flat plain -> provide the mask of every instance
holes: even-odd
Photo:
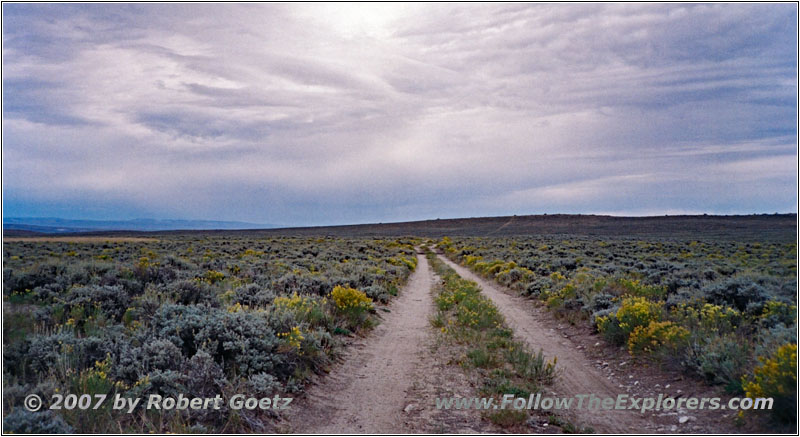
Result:
[[[77,235],[6,237],[3,244],[4,431],[20,432],[554,432],[793,432],[795,421],[797,281],[796,216],[616,218],[596,216],[531,216],[280,230],[81,234]],[[768,396],[776,399],[773,411],[676,411],[658,414],[530,411],[522,413],[435,409],[437,397],[502,397],[504,393],[574,395],[584,391],[614,394],[689,396]],[[113,393],[130,397],[187,395],[200,397],[241,393],[258,398],[278,395],[297,399],[292,411],[232,409],[191,411],[137,410],[130,414],[111,409],[27,411],[20,405],[31,392],[48,401],[59,395]]]

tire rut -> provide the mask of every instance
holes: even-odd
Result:
[[[293,433],[396,433],[411,432],[406,420],[407,394],[412,391],[419,363],[424,362],[429,351],[427,340],[429,332],[429,316],[434,308],[430,293],[433,281],[426,257],[417,253],[418,264],[407,284],[389,306],[390,312],[385,314],[381,323],[369,336],[358,341],[344,356],[344,362],[339,365],[318,384],[311,387],[288,419]]]
[[[477,282],[487,297],[491,298],[505,317],[509,325],[517,335],[535,350],[542,349],[547,357],[557,357],[557,367],[561,372],[554,384],[552,393],[557,396],[572,396],[578,394],[593,394],[599,397],[616,397],[620,392],[612,382],[593,367],[591,361],[566,338],[536,318],[532,303],[527,299],[505,293],[497,286],[441,255],[437,254],[439,258],[464,278]],[[608,433],[651,432],[654,426],[648,416],[633,410],[592,410],[584,409],[578,412],[570,409],[571,419],[581,426],[592,426],[597,432]]]

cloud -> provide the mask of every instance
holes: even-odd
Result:
[[[710,213],[796,211],[797,107],[796,4],[368,4],[214,4],[189,6],[177,4],[4,4],[3,110],[4,200],[6,215],[56,215],[95,218],[154,217],[228,219],[299,225],[541,212],[640,212],[699,211]]]

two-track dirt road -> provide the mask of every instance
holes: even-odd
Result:
[[[361,339],[348,350],[342,363],[336,367],[316,385],[310,387],[306,396],[295,405],[288,417],[289,431],[296,433],[373,433],[458,432],[471,433],[498,430],[490,424],[483,423],[476,411],[439,411],[434,408],[434,398],[438,396],[474,396],[473,390],[460,371],[455,370],[436,353],[435,335],[429,321],[434,308],[431,293],[435,278],[424,255],[417,254],[417,268],[400,294],[389,306],[390,313],[385,313],[379,326],[365,338]]]
[[[343,363],[335,368],[321,383],[310,388],[302,404],[294,408],[294,413],[290,420],[292,433],[374,433],[401,432],[405,430],[403,419],[406,392],[412,387],[415,368],[426,354],[425,341],[429,323],[428,317],[432,310],[432,301],[430,294],[433,279],[425,256],[417,255],[418,265],[400,294],[391,304],[380,325],[366,338],[347,352]]]
[[[431,292],[436,279],[425,257],[419,252],[417,268],[400,294],[389,306],[379,326],[366,337],[360,339],[348,349],[342,362],[316,384],[310,386],[305,396],[296,403],[287,417],[288,431],[295,433],[331,433],[498,432],[499,428],[481,420],[480,412],[473,410],[436,411],[434,407],[434,396],[475,396],[475,391],[459,369],[446,362],[435,350],[437,343],[428,318],[435,312]],[[616,381],[600,373],[586,356],[565,338],[540,319],[529,300],[503,292],[499,286],[442,257],[438,257],[464,278],[477,282],[487,297],[492,299],[518,337],[523,340],[535,351],[542,349],[548,358],[557,357],[560,374],[553,386],[546,390],[546,394],[563,397],[585,394],[601,397],[615,397],[621,393]],[[611,433],[657,432],[664,418],[629,410],[585,410],[560,411],[577,426],[591,426],[596,432]]]

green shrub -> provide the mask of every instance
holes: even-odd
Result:
[[[290,296],[282,296],[274,299],[271,314],[277,320],[286,315],[291,316],[283,322],[279,324],[281,331],[286,331],[297,323],[305,323],[312,327],[327,327],[331,325],[332,321],[326,310],[328,303],[327,298],[321,298],[310,296],[301,296],[295,293]]]
[[[490,351],[482,347],[469,350],[466,355],[469,360],[470,364],[474,367],[485,368],[489,368],[497,366],[498,362],[497,357]]]
[[[752,347],[747,340],[735,334],[711,335],[700,333],[693,333],[684,355],[683,365],[713,384],[723,384],[729,393],[742,393],[741,378],[752,367]]]
[[[102,286],[93,285],[89,286],[73,288],[68,294],[65,301],[70,309],[81,308],[99,307],[103,312],[115,321],[120,321],[122,316],[130,305],[130,298],[127,292],[124,291],[123,287],[118,285],[112,286]]]
[[[553,357],[553,361],[547,361],[544,356],[543,350],[540,349],[538,353],[532,353],[525,347],[516,344],[505,351],[504,358],[515,369],[516,373],[525,379],[531,381],[538,381],[539,383],[548,384],[552,382],[556,376],[557,357]]]
[[[770,299],[770,295],[765,287],[758,283],[756,279],[744,276],[737,276],[712,284],[703,288],[704,293],[712,303],[729,305],[740,311],[744,311],[753,304],[762,304]]]
[[[217,307],[219,306],[218,291],[209,284],[210,282],[193,280],[194,281],[184,280],[170,284],[170,288],[175,297],[176,302],[183,305],[207,305]]]
[[[520,411],[511,409],[507,409],[487,414],[487,416],[491,422],[501,427],[510,427],[524,423],[528,419],[528,414],[524,411]]]

